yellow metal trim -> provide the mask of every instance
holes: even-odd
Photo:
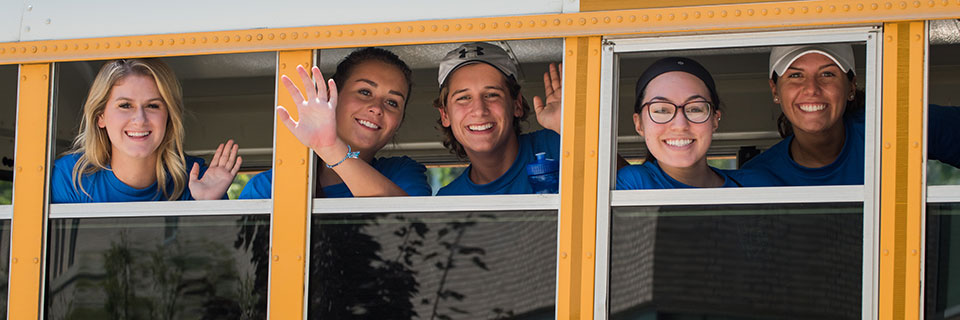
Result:
[[[922,172],[925,161],[922,154],[923,95],[924,38],[925,31],[923,22],[885,23],[883,47],[883,78],[881,144],[880,226],[879,318],[883,320],[890,319],[918,319],[920,315],[920,248],[922,236]]]
[[[20,70],[16,142],[16,166],[14,176],[13,219],[11,233],[11,256],[8,313],[9,319],[39,319],[41,285],[43,277],[44,261],[43,251],[45,215],[45,205],[48,121],[50,84],[50,64],[30,64],[20,66]]]
[[[586,64],[587,62],[585,88],[585,101],[581,104],[577,104],[576,108],[584,110],[583,149],[578,151],[584,160],[581,183],[583,187],[582,222],[582,235],[580,239],[583,249],[580,281],[581,285],[580,319],[593,319],[595,278],[596,233],[597,214],[598,160],[600,121],[599,117],[600,101],[600,85],[602,38],[598,37],[588,37],[587,41]]]
[[[561,173],[561,205],[559,214],[558,280],[557,319],[579,319],[581,314],[579,306],[581,285],[579,280],[582,264],[580,260],[582,228],[580,209],[582,207],[584,192],[582,184],[583,172],[583,159],[578,151],[582,148],[584,131],[582,123],[585,119],[581,114],[585,110],[577,107],[583,104],[577,99],[585,97],[587,68],[586,58],[587,38],[566,38],[564,48],[563,101],[561,146],[562,150]]]
[[[648,0],[644,1],[626,0],[580,0],[580,12],[614,10],[658,8],[674,7],[697,6],[713,5],[734,4],[754,3],[761,2],[770,2],[767,0]],[[785,0],[788,1],[804,1],[802,0]]]
[[[0,64],[103,59],[152,56],[169,56],[319,48],[356,47],[375,45],[395,45],[492,40],[683,32],[694,32],[877,23],[915,19],[943,19],[960,17],[960,0],[914,0],[910,1],[852,0],[795,1],[609,11],[461,19],[288,28],[262,29],[80,39],[0,43]]]
[[[304,300],[306,277],[308,232],[310,217],[309,206],[312,196],[309,191],[311,182],[310,167],[311,151],[297,140],[281,122],[277,121],[275,125],[275,157],[273,191],[274,208],[271,227],[271,248],[269,315],[270,319],[302,319],[305,311]],[[279,75],[286,75],[294,79],[299,79],[296,68],[299,64],[309,68],[313,66],[313,50],[278,51],[278,75],[276,85],[276,95],[278,104],[286,107],[295,120],[298,116],[296,105],[279,79]]]
[[[563,129],[561,140],[563,152],[561,174],[560,238],[558,264],[558,296],[557,319],[592,319],[593,313],[595,268],[597,187],[599,135],[600,59],[601,37],[574,37],[565,39]]]

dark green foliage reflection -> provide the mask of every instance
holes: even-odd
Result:
[[[243,236],[248,229],[264,228],[268,231],[266,216],[170,218],[74,219],[51,220],[50,243],[48,254],[47,287],[45,316],[51,319],[265,319],[265,290],[257,287],[257,280],[266,280],[266,264],[259,265],[255,257],[265,257],[266,253],[255,252],[257,246],[243,246]]]
[[[315,215],[312,224],[309,307],[308,319],[552,319],[554,308],[556,253],[556,212],[510,212],[504,213],[369,214],[343,215]]]

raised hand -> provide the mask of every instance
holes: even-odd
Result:
[[[220,143],[209,165],[202,178],[199,178],[199,165],[195,162],[190,172],[189,181],[189,188],[193,198],[199,200],[214,200],[221,199],[233,181],[242,164],[242,158],[237,156],[238,150],[238,145],[234,144],[233,140],[228,140],[226,145]]]
[[[343,143],[338,141],[336,122],[336,110],[338,98],[338,93],[336,85],[332,79],[328,81],[329,87],[329,94],[321,73],[318,67],[312,67],[312,79],[303,66],[298,66],[297,69],[307,94],[306,99],[290,78],[285,75],[280,78],[297,106],[300,121],[294,121],[287,110],[282,106],[277,106],[277,113],[278,117],[300,142],[316,151],[321,157],[329,152],[325,152]]]
[[[562,70],[562,64],[558,64],[550,63],[548,72],[544,72],[544,78],[545,100],[538,96],[535,96],[533,101],[538,123],[545,128],[552,130],[557,133],[560,133],[561,121],[562,80],[560,70]]]

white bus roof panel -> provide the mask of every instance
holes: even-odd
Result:
[[[171,0],[163,2],[135,2],[116,0],[36,0],[23,2],[8,1],[0,2],[0,42],[30,41],[196,32],[332,25],[503,16],[576,12],[579,8],[579,0],[492,0],[470,1],[428,0],[301,1],[281,0],[277,1]]]

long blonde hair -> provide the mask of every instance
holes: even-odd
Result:
[[[183,145],[184,129],[182,121],[183,111],[182,89],[171,69],[158,59],[122,59],[107,62],[100,70],[91,87],[83,107],[83,114],[78,134],[69,153],[76,153],[80,155],[72,174],[75,190],[78,185],[82,193],[89,195],[80,181],[82,176],[106,169],[110,162],[112,145],[105,128],[98,128],[98,120],[103,114],[112,89],[116,83],[129,76],[134,75],[148,76],[153,78],[167,107],[166,132],[157,150],[156,177],[159,192],[168,200],[177,200],[185,189],[187,182]],[[171,191],[167,187],[168,174],[173,184]]]

